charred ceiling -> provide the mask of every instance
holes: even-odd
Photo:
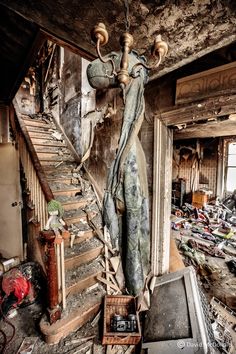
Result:
[[[159,73],[153,73],[154,78],[198,58],[203,55],[231,43],[236,40],[236,5],[234,1],[226,0],[215,0],[189,1],[185,0],[179,1],[170,0],[168,1],[130,0],[129,5],[130,32],[134,35],[135,42],[134,47],[142,54],[149,55],[150,48],[156,35],[160,33],[170,46],[169,54]],[[69,0],[52,1],[48,0],[32,0],[28,1],[0,0],[1,3],[56,35],[75,44],[88,52],[94,52],[94,47],[90,37],[90,31],[96,22],[105,22],[111,36],[106,51],[119,49],[119,36],[125,29],[125,16],[124,1],[120,0],[109,1],[91,0],[84,0],[73,2]]]
[[[119,38],[121,33],[125,31],[125,1],[121,0],[108,1],[92,0],[82,0],[78,1],[62,0],[55,1],[49,0],[32,0],[28,1],[0,0],[1,8],[0,14],[1,52],[1,82],[4,81],[4,87],[0,89],[0,98],[4,99],[11,96],[11,92],[13,85],[34,41],[38,27],[39,28],[79,48],[86,53],[95,54],[94,45],[91,40],[90,31],[97,22],[104,22],[109,32],[110,36],[107,46],[103,49],[103,53],[119,49]],[[236,41],[236,3],[229,0],[210,0],[174,1],[126,0],[129,5],[130,32],[134,35],[134,47],[140,54],[144,54],[149,57],[150,49],[157,34],[161,34],[163,39],[169,43],[169,53],[159,70],[151,74],[151,79],[155,79],[175,70],[211,52],[231,44]]]

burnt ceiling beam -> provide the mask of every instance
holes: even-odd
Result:
[[[192,139],[195,138],[204,138],[232,136],[236,135],[236,121],[233,121],[229,119],[230,120],[222,121],[223,122],[216,121],[210,122],[203,124],[197,124],[193,126],[182,129],[178,131],[174,131],[173,136],[174,140]]]
[[[167,126],[173,126],[183,124],[192,123],[200,121],[223,116],[236,113],[236,95],[231,95],[214,97],[206,100],[190,104],[186,104],[181,106],[176,106],[161,112],[154,117],[161,119]]]

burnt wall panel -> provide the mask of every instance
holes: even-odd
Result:
[[[108,117],[103,119],[101,123],[97,123],[94,129],[94,140],[90,156],[86,164],[89,171],[95,179],[102,193],[103,194],[106,187],[107,177],[110,166],[115,157],[119,139],[122,122],[123,108],[123,104],[117,89],[112,91],[104,93],[100,96],[100,93],[98,93],[97,98],[97,107],[101,108],[107,104],[108,104],[112,107],[115,99],[117,103],[116,112]]]
[[[60,103],[61,109],[60,121],[68,137],[69,138],[79,154],[82,155],[82,148],[80,144],[81,140],[81,128],[80,130],[81,122],[81,111],[80,107],[81,101],[81,58],[77,55],[66,50],[65,49],[64,57],[64,61],[62,73],[61,84],[61,105]]]
[[[175,143],[174,147],[173,160],[173,179],[182,178],[186,180],[186,193],[192,192],[202,188],[209,190],[213,192],[213,196],[216,196],[217,170],[218,158],[217,154],[218,148],[218,139],[198,139],[199,149],[197,149],[197,140],[192,139],[191,141],[186,141]]]

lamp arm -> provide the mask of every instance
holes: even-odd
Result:
[[[162,57],[160,56],[156,63],[154,65],[150,66],[149,66],[144,63],[140,62],[135,64],[132,68],[131,72],[131,76],[134,76],[134,72],[137,67],[141,66],[148,70],[156,69],[160,64],[162,59]]]
[[[113,60],[110,58],[106,58],[108,59],[103,58],[100,51],[100,38],[98,38],[96,42],[96,51],[99,58],[103,63],[106,63],[111,62],[112,67],[112,71],[111,75],[108,75],[106,72],[106,76],[109,78],[112,78],[117,75],[115,68],[115,64]]]

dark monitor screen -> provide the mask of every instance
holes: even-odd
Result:
[[[153,293],[151,296],[151,309],[146,313],[144,328],[144,342],[151,342],[187,338],[191,338],[192,336],[191,325],[185,285],[184,277],[180,278],[161,285],[155,288]]]

